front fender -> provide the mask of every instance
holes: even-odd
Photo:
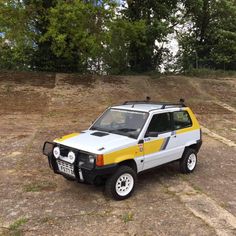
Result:
[[[142,150],[141,152],[138,145],[136,145],[124,149],[112,152],[104,155],[104,163],[105,165],[110,164],[120,163],[120,162],[128,160],[132,160],[136,157],[144,155],[143,154]]]
[[[192,145],[197,144],[197,142],[195,141],[190,141],[186,143],[185,146],[186,147],[188,147]]]

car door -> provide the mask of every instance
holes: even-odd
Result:
[[[171,113],[170,112],[166,112],[164,113],[154,114],[150,122],[145,134],[143,147],[144,149],[144,157],[143,170],[155,167],[168,162],[170,161],[173,154],[171,149],[168,146],[169,141],[172,135],[174,135],[172,130],[173,130]]]
[[[189,129],[193,126],[192,121],[187,111],[183,110],[181,111],[176,111],[172,112],[173,130],[172,134],[170,138],[168,146],[172,151],[170,159],[173,161],[181,158],[185,148],[186,144],[192,141],[193,137],[193,132],[195,131],[189,131]]]

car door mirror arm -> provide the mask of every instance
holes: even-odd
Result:
[[[143,138],[142,140],[141,138],[138,142],[138,144],[143,144],[144,142]]]
[[[146,133],[145,136],[146,137],[158,137],[158,132],[154,132],[150,131]]]

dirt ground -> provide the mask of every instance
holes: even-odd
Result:
[[[192,78],[176,76],[153,78],[146,76],[113,77],[108,75],[104,77],[38,73],[12,73],[0,73],[0,217],[0,235],[187,235],[236,235],[236,100],[236,78]],[[199,155],[198,166],[195,172],[189,175],[179,174],[178,163],[173,163],[140,175],[137,188],[134,194],[130,199],[119,202],[109,199],[104,195],[102,186],[98,187],[70,182],[50,170],[46,159],[42,154],[42,146],[44,142],[66,134],[86,129],[97,116],[108,106],[121,103],[125,100],[143,99],[149,95],[153,100],[170,101],[177,101],[182,97],[186,99],[186,104],[193,108],[203,128],[203,145]]]

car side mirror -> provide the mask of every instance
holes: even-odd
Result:
[[[158,132],[156,132],[148,131],[145,135],[145,137],[157,137],[158,136]]]

